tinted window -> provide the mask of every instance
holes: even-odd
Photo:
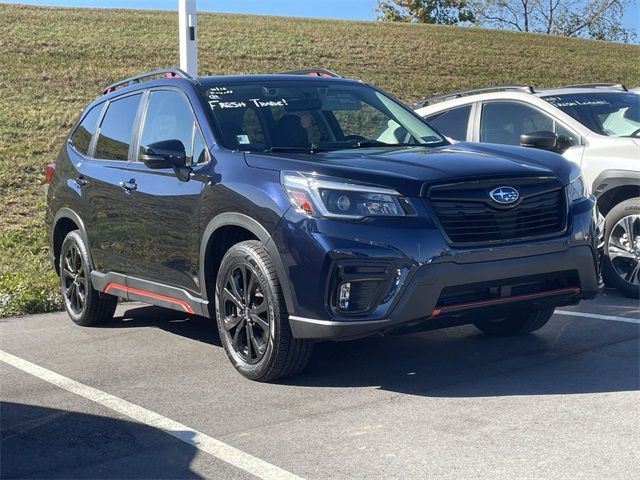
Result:
[[[492,102],[483,104],[480,127],[480,142],[514,145],[520,145],[520,134],[529,133],[536,131],[554,131],[554,121],[539,110],[521,103],[511,102]]]
[[[471,110],[471,105],[467,105],[442,112],[427,117],[427,121],[441,132],[451,138],[462,141],[466,140],[468,127],[468,123]]]
[[[79,125],[78,125],[71,138],[71,143],[77,151],[85,155],[87,154],[93,133],[94,133],[99,116],[102,109],[102,105],[100,105],[92,108],[84,117]]]
[[[179,140],[183,144],[187,157],[187,164],[202,162],[206,158],[204,152],[205,146],[190,105],[186,98],[180,93],[172,91],[154,91],[150,95],[140,142],[140,151],[151,144],[169,140]]]
[[[141,95],[137,94],[110,102],[106,113],[101,123],[94,156],[101,159],[124,160],[128,160],[128,152],[132,134],[133,127]]]

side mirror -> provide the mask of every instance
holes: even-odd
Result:
[[[180,169],[186,167],[187,160],[185,147],[180,140],[167,140],[154,143],[141,147],[141,152],[140,158],[148,168],[155,169],[160,169],[169,168]]]
[[[569,148],[577,144],[572,138],[566,135],[560,134],[558,136],[555,151],[562,154]]]
[[[548,131],[537,131],[529,133],[523,134],[520,137],[520,145],[524,147],[529,147],[552,151],[555,151],[558,140],[557,136],[554,132]]]

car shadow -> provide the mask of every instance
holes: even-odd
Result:
[[[203,478],[190,469],[190,464],[196,453],[195,448],[159,430],[134,422],[108,417],[10,402],[0,402],[0,413],[2,417],[0,478],[67,478],[154,479]],[[183,436],[188,432],[179,432]]]
[[[306,387],[372,387],[400,393],[427,396],[464,397],[522,395],[571,394],[640,390],[640,328],[634,324],[591,319],[556,317],[537,333],[515,337],[493,337],[482,334],[471,325],[401,336],[371,337],[354,341],[316,343],[310,365],[300,374],[277,382],[282,385]],[[108,326],[114,328],[150,326],[222,348],[214,320],[150,306],[129,309]]]
[[[637,317],[640,315],[640,302],[637,300],[624,295],[617,289],[606,287],[601,294],[591,300],[582,301],[576,310],[592,310],[599,307],[605,310],[603,314],[615,315],[620,316],[627,315]]]
[[[368,386],[399,393],[437,397],[463,397],[597,393],[604,392],[634,391],[640,389],[640,345],[637,325],[590,320],[590,329],[585,329],[585,322],[561,320],[536,333],[517,337],[490,337],[480,333],[472,325],[399,337],[369,338],[347,344],[329,343],[318,345],[311,363],[305,372],[284,382],[302,386],[349,387]]]
[[[108,323],[100,326],[103,328],[153,327],[194,340],[221,347],[222,345],[219,337],[215,320],[201,316],[185,314],[186,313],[155,306],[145,305],[126,309],[122,315],[117,315]]]

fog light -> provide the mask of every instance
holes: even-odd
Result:
[[[339,308],[342,310],[348,310],[351,286],[350,282],[341,284],[339,291]]]

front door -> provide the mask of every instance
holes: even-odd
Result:
[[[200,231],[198,218],[201,193],[205,186],[206,178],[195,174],[187,181],[181,180],[172,169],[150,169],[137,159],[141,150],[148,145],[167,140],[180,140],[185,147],[187,162],[196,172],[207,168],[208,156],[202,135],[187,97],[176,89],[150,91],[140,131],[136,160],[130,164],[125,176],[125,183],[130,187],[129,202],[124,214],[128,251],[127,275],[137,278],[187,290],[199,295],[200,289],[198,276],[199,264]]]

